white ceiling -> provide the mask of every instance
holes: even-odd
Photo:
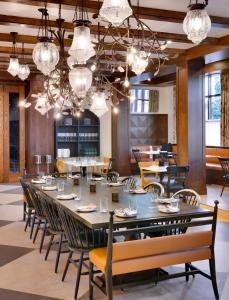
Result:
[[[21,17],[40,18],[40,14],[38,11],[39,6],[33,6],[24,4],[3,2],[0,1],[0,14],[7,15],[12,15]],[[187,12],[187,6],[190,0],[140,0],[140,6],[162,9]],[[144,20],[149,26],[153,31],[175,33],[180,34],[184,34],[182,24],[178,24],[169,22],[148,20]],[[229,17],[229,0],[209,0],[209,4],[207,8],[208,13],[211,15],[223,17]],[[20,34],[27,35],[36,36],[38,31],[36,28],[29,28],[25,26],[21,25],[0,25],[0,33],[8,33],[12,31],[16,31]],[[229,34],[229,28],[225,29],[213,27],[209,33],[209,37],[221,37]],[[62,16],[67,22],[72,22],[74,14],[74,9],[62,9]],[[173,42],[169,47],[176,48],[186,49],[194,46],[193,44],[183,43],[177,43]],[[50,14],[50,19],[55,20],[58,16],[58,8],[49,7],[51,5],[48,5],[49,14]],[[2,42],[0,40],[0,46],[10,46],[10,43]],[[132,4],[136,4],[138,0],[132,0]],[[31,47],[31,45],[25,45],[25,47]],[[74,3],[76,1],[71,1]]]

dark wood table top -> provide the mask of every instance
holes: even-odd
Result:
[[[181,217],[185,215],[196,215],[204,217],[208,215],[209,211],[199,208],[190,206],[184,203],[180,202],[180,211],[172,214],[162,213],[158,211],[157,204],[152,202],[150,193],[144,194],[134,194],[124,193],[122,187],[115,187],[102,186],[100,182],[96,183],[96,193],[90,193],[86,180],[82,179],[80,186],[74,186],[71,179],[65,179],[65,187],[64,194],[75,193],[77,194],[81,188],[81,201],[73,200],[59,200],[55,197],[60,193],[57,191],[42,191],[42,185],[38,184],[32,184],[40,191],[53,200],[56,201],[70,211],[71,214],[87,226],[94,229],[104,228],[108,228],[109,222],[109,212],[100,212],[100,199],[106,197],[108,198],[109,211],[119,208],[129,207],[129,203],[133,203],[137,206],[138,213],[135,218],[124,218],[114,217],[114,223],[118,225],[127,225],[152,221],[153,223],[160,219],[164,220],[168,217],[174,216],[177,217]],[[84,205],[90,204],[91,202],[97,206],[97,211],[88,213],[83,213],[77,212],[77,207]],[[119,202],[112,202],[112,192],[119,193]],[[64,179],[53,180],[53,185],[56,185],[58,181]]]

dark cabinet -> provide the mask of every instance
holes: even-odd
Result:
[[[85,110],[78,119],[72,116],[66,116],[56,121],[55,128],[56,150],[56,157],[63,157],[66,155],[70,154],[70,157],[79,157],[100,156],[100,125],[99,118],[90,111],[89,110]]]

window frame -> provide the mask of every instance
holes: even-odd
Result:
[[[145,102],[148,102],[148,104],[150,100],[148,96],[148,99],[145,98],[145,91],[149,91],[147,92],[150,93],[150,89],[148,88],[138,88],[132,87],[132,89],[130,89],[134,91],[135,100],[131,104],[131,113],[134,114],[145,114],[150,112],[144,110],[145,106]],[[137,110],[139,101],[141,101],[141,111],[139,111]],[[141,92],[141,97],[138,97],[139,89]],[[133,106],[133,110],[132,108]]]
[[[208,93],[206,96],[205,92],[206,90],[204,89],[205,106],[206,104],[207,106],[207,110],[206,121],[211,122],[217,121],[216,122],[220,121],[221,117],[221,115],[219,119],[214,119],[209,117],[212,116],[212,99],[218,97],[222,98],[221,97],[221,93],[217,94],[213,94],[211,93],[212,87],[212,77],[216,76],[214,75],[218,75],[220,76],[221,74],[217,72],[213,73],[207,74],[206,73],[205,78],[207,78],[208,84]]]

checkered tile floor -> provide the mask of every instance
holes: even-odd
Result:
[[[22,221],[23,209],[23,200],[20,187],[15,185],[0,185],[0,300],[32,300],[73,299],[76,270],[74,266],[70,266],[65,282],[61,282],[61,278],[65,263],[67,254],[62,254],[60,262],[59,271],[56,275],[54,272],[55,256],[55,251],[51,251],[49,259],[44,262],[44,251],[40,254],[38,250],[40,237],[39,235],[37,241],[34,245],[29,238],[29,230],[24,233],[24,222]],[[127,289],[123,292],[119,291],[115,291],[115,299],[120,300],[154,299],[157,300],[213,300],[214,297],[210,281],[200,276],[195,276],[197,278],[190,280],[187,284],[183,278],[162,282],[157,285],[151,284]],[[220,294],[220,300],[229,300],[229,262],[228,258],[229,248],[229,223],[218,223],[216,243],[216,253],[217,275]],[[84,276],[81,281],[79,299],[84,300],[88,299],[88,278]],[[95,290],[95,299],[106,299],[99,291]],[[208,266],[207,262],[202,262],[197,264],[204,269],[208,270]],[[169,269],[173,270],[182,266],[178,266]]]

